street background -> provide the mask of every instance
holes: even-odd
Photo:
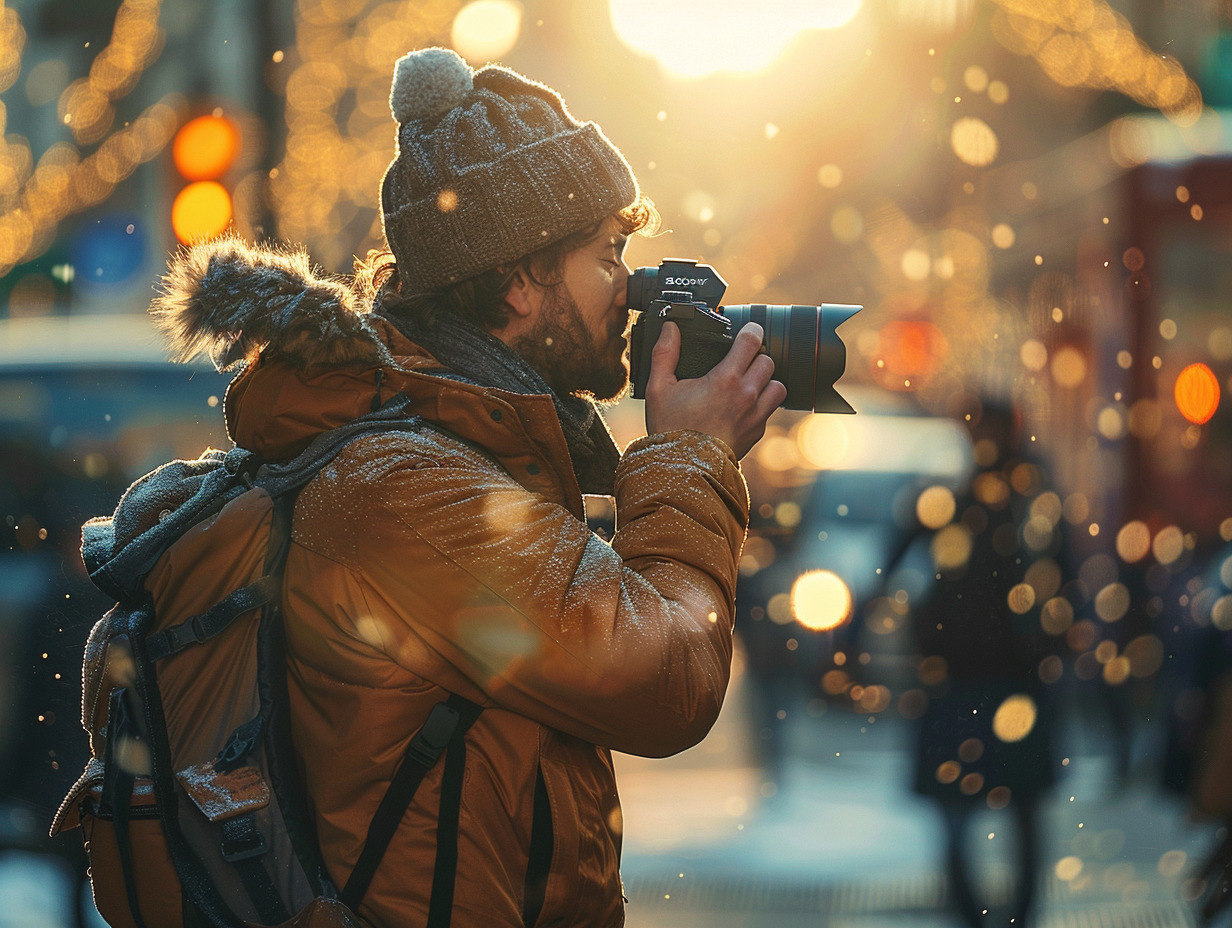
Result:
[[[0,926],[64,925],[82,865],[75,833],[48,843],[45,826],[88,754],[79,720],[81,643],[107,604],[85,579],[77,550],[83,520],[110,511],[126,485],[165,460],[228,445],[220,409],[228,378],[202,365],[171,366],[143,314],[170,250],[229,231],[247,240],[300,243],[323,269],[344,276],[381,238],[377,189],[396,142],[387,99],[394,60],[415,47],[449,45],[477,66],[495,59],[560,89],[576,117],[595,120],[622,150],[665,219],[661,234],[629,242],[631,267],[679,256],[712,264],[727,282],[726,304],[862,305],[839,330],[847,355],[837,387],[857,416],[780,411],[744,464],[753,509],[738,598],[736,674],[720,724],[701,745],[673,759],[617,758],[627,826],[624,871],[631,926],[955,925],[941,807],[914,791],[920,731],[959,680],[959,653],[939,654],[922,619],[948,578],[993,549],[1020,578],[995,610],[1012,619],[999,646],[1033,656],[1027,673],[990,701],[996,738],[965,739],[924,777],[979,805],[965,841],[991,925],[1007,925],[1019,840],[1007,804],[1033,791],[987,789],[980,753],[1037,738],[1054,746],[1016,773],[1042,783],[1036,924],[1051,926],[1187,926],[1214,885],[1199,874],[1232,818],[1211,760],[1230,740],[1226,690],[1232,659],[1232,324],[1232,4],[1222,0],[218,0],[10,0],[0,8],[0,548]],[[1010,409],[1021,454],[999,473],[975,429]],[[644,431],[641,402],[625,399],[608,416],[622,445]],[[1013,501],[1009,537],[971,543],[1007,498]],[[984,654],[986,631],[976,620],[966,648]]]
[[[623,862],[630,928],[741,928],[757,926],[859,928],[951,928],[958,923],[945,911],[940,821],[933,807],[908,792],[908,736],[901,721],[884,720],[871,726],[858,717],[801,713],[787,777],[771,791],[752,755],[739,680],[714,730],[702,745],[674,758],[661,760],[616,756],[627,833]],[[1194,924],[1188,878],[1216,841],[1217,824],[1189,820],[1184,801],[1162,794],[1146,771],[1120,783],[1094,732],[1066,732],[1073,747],[1068,774],[1047,807],[1039,925],[1048,928],[1186,928]],[[12,852],[0,856],[0,924],[6,928],[59,928],[71,923],[69,873],[41,856]],[[1011,850],[1005,815],[988,812],[973,834],[991,901],[1004,902]],[[1055,872],[1076,857],[1083,862],[1082,872],[1066,881]]]

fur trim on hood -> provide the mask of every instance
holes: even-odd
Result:
[[[167,275],[160,280],[159,293],[149,308],[158,329],[167,337],[176,360],[185,361],[205,353],[221,371],[255,359],[259,354],[304,368],[314,364],[341,365],[351,364],[394,365],[393,357],[369,321],[369,311],[344,280],[317,274],[305,251],[252,246],[233,236],[179,250],[171,259]]]

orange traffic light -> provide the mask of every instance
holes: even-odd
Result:
[[[233,217],[233,206],[230,192],[218,181],[231,169],[239,153],[241,142],[240,132],[234,123],[216,111],[189,121],[179,129],[172,144],[172,159],[177,171],[183,179],[190,182],[176,196],[172,206],[171,223],[176,238],[184,244],[210,239],[226,231]]]
[[[231,196],[223,186],[215,181],[197,181],[186,186],[176,197],[173,203],[171,217],[172,227],[178,241],[185,244],[211,239],[223,233],[231,222],[233,211]]]
[[[205,115],[189,121],[177,132],[173,144],[173,158],[176,168],[182,176],[191,181],[216,180],[228,171],[238,155],[240,144],[240,133],[231,121],[220,115]]]

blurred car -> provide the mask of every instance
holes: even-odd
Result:
[[[749,467],[752,498],[775,500],[756,507],[737,589],[737,629],[744,646],[753,725],[768,768],[777,764],[779,723],[803,704],[840,703],[866,715],[882,711],[910,676],[909,602],[925,593],[933,574],[926,538],[920,533],[915,505],[930,486],[956,491],[971,477],[973,462],[970,434],[957,420],[924,414],[907,399],[891,394],[851,389],[856,416],[807,415],[780,423],[778,434],[768,436],[762,466]],[[805,474],[804,479],[783,479],[784,458],[794,457],[793,475]],[[777,477],[765,464],[779,468]]]
[[[195,457],[207,446],[228,447],[220,406],[229,378],[208,367],[171,364],[145,314],[0,320],[0,515],[7,529],[0,550],[0,847],[57,852],[75,860],[81,841],[74,833],[62,846],[45,837],[56,807],[84,765],[89,749],[81,723],[80,671],[83,645],[93,623],[111,604],[87,580],[79,553],[81,523],[94,516],[111,513],[126,485],[162,462],[177,457]]]

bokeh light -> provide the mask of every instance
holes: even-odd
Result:
[[[836,209],[831,217],[830,224],[831,230],[836,240],[842,244],[850,245],[859,241],[864,232],[864,219],[859,210],[849,205],[845,205]]]
[[[1118,621],[1128,612],[1131,602],[1131,597],[1128,589],[1123,583],[1113,583],[1104,587],[1096,594],[1095,603],[1095,610],[1097,615],[1103,622],[1110,623]]]
[[[221,235],[230,225],[232,218],[232,203],[230,195],[222,185],[214,181],[198,181],[187,186],[177,195],[172,205],[171,221],[174,233],[178,241],[185,244],[207,240]]]
[[[474,63],[483,63],[501,58],[514,48],[520,35],[523,14],[522,5],[512,0],[475,0],[462,8],[454,19],[451,36],[454,49],[465,58]]]
[[[134,277],[142,266],[145,257],[146,239],[143,224],[138,217],[124,214],[115,214],[86,224],[79,229],[72,246],[71,257],[77,279],[88,286],[120,284]]]
[[[1050,558],[1042,558],[1030,566],[1026,573],[1025,582],[1031,587],[1034,592],[1036,602],[1044,602],[1051,598],[1061,588],[1062,574],[1060,566]]]
[[[1019,615],[1027,613],[1034,605],[1036,600],[1035,591],[1029,584],[1021,583],[1014,586],[1007,595],[1007,603],[1011,611]]]
[[[1222,632],[1232,630],[1232,595],[1225,595],[1217,599],[1211,608],[1211,623]]]
[[[939,570],[955,570],[966,565],[969,560],[972,549],[972,539],[970,531],[961,524],[950,524],[941,529],[933,538],[930,544],[930,551],[934,565]]]
[[[1171,564],[1178,560],[1184,552],[1185,542],[1184,535],[1179,527],[1172,525],[1161,529],[1156,535],[1152,543],[1152,552],[1160,564],[1167,565]]]
[[[1037,673],[1040,680],[1046,684],[1053,684],[1060,680],[1064,673],[1064,665],[1060,657],[1056,655],[1050,655],[1042,659],[1037,669]]]
[[[836,467],[844,460],[851,446],[851,438],[848,426],[839,416],[811,416],[804,420],[796,433],[796,437],[799,453],[811,467],[818,470],[831,469]]]
[[[832,189],[837,187],[841,184],[843,177],[843,172],[840,166],[832,163],[828,163],[819,168],[817,176],[818,181],[822,187]]]
[[[1174,397],[1177,408],[1185,419],[1197,425],[1205,424],[1212,418],[1220,403],[1220,387],[1218,379],[1210,368],[1204,363],[1192,363],[1184,368],[1177,377],[1174,389]]]
[[[1116,549],[1119,556],[1127,563],[1134,563],[1140,561],[1150,553],[1151,536],[1149,528],[1144,521],[1134,520],[1123,526],[1119,531],[1116,538]]]
[[[1185,868],[1188,858],[1187,852],[1177,849],[1167,851],[1161,855],[1157,865],[1158,873],[1167,878],[1173,878],[1179,876]]]
[[[1001,740],[1008,743],[1021,741],[1029,735],[1035,725],[1037,717],[1037,708],[1033,699],[1027,694],[1019,693],[1007,697],[996,710],[993,721],[993,733]]]
[[[933,375],[944,362],[948,354],[948,342],[939,328],[929,320],[891,320],[882,326],[878,334],[879,351],[884,364],[882,369],[888,376],[886,385],[896,389],[901,388],[905,380],[917,383]],[[912,249],[905,254],[902,269],[909,279],[917,270],[927,276],[928,256],[921,251]]]
[[[959,159],[970,166],[984,167],[990,164],[996,159],[999,149],[999,140],[993,129],[984,121],[976,117],[961,117],[952,125],[950,142],[952,149]]]
[[[965,795],[972,796],[978,793],[983,787],[984,783],[984,779],[983,775],[977,772],[972,772],[963,776],[960,782],[960,791]]]
[[[234,124],[224,116],[212,114],[198,117],[185,124],[176,134],[172,148],[173,161],[178,172],[188,181],[216,180],[228,171],[234,163],[239,151],[240,135]]]
[[[1128,643],[1124,650],[1124,657],[1128,660],[1131,674],[1136,677],[1143,678],[1150,677],[1159,671],[1162,666],[1165,656],[1163,644],[1158,637],[1152,634],[1145,634],[1135,638]]]
[[[793,584],[790,596],[791,612],[798,623],[812,630],[823,631],[837,628],[850,618],[853,604],[851,591],[841,577],[831,571],[822,569],[809,571],[797,577]]]
[[[1064,857],[1057,861],[1054,867],[1054,872],[1057,878],[1065,882],[1070,882],[1077,878],[1083,869],[1083,861],[1078,857],[1073,855]]]
[[[1073,625],[1074,613],[1072,604],[1063,597],[1052,597],[1046,601],[1041,609],[1041,625],[1046,632],[1053,635],[1063,634]]]
[[[1070,389],[1078,387],[1085,379],[1087,375],[1087,362],[1080,350],[1072,346],[1064,346],[1056,351],[1052,360],[1051,370],[1053,378],[1058,385]]]
[[[953,493],[948,487],[937,485],[924,489],[916,501],[916,516],[925,528],[936,530],[945,526],[953,519],[956,509],[956,501]]]
[[[943,657],[936,655],[931,655],[921,660],[917,672],[920,682],[928,686],[935,686],[946,680],[948,673],[948,665]]]
[[[1020,349],[1020,357],[1023,364],[1027,369],[1037,372],[1042,370],[1047,363],[1048,355],[1046,346],[1037,339],[1026,339]]]

